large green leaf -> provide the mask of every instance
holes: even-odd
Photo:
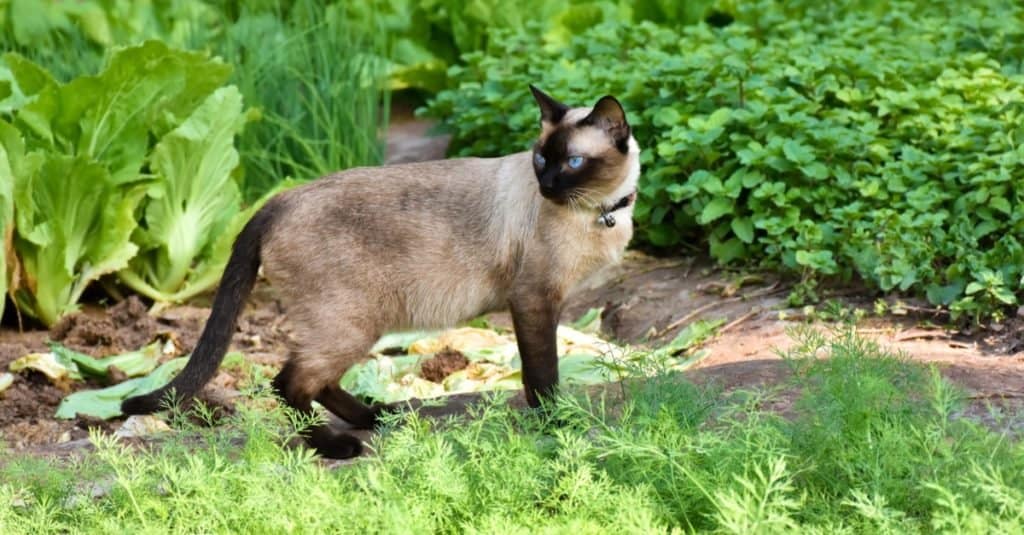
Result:
[[[85,157],[35,151],[25,156],[26,163],[15,177],[16,229],[13,241],[24,273],[24,279],[14,291],[19,308],[48,325],[54,324],[60,316],[77,309],[78,299],[89,283],[103,275],[122,269],[138,249],[129,239],[136,224],[133,213],[142,193],[141,188],[125,189],[117,186],[104,166]]]
[[[214,249],[220,237],[224,235],[239,212],[241,201],[240,191],[232,175],[239,163],[238,154],[234,147],[234,138],[244,126],[241,95],[234,86],[218,90],[208,97],[187,120],[160,140],[152,152],[151,167],[158,179],[147,191],[142,222],[134,238],[142,250],[121,277],[132,288],[156,300],[175,301],[209,288],[219,275],[227,259],[228,248]],[[196,281],[205,282],[196,288]]]
[[[226,82],[230,74],[230,67],[218,61],[212,61],[203,54],[173,50],[159,41],[149,41],[141,45],[120,50],[113,55],[107,67],[97,76],[81,77],[71,81],[61,91],[62,114],[59,118],[60,134],[77,147],[77,152],[107,163],[116,184],[136,180],[149,148],[149,136],[160,137],[184,120],[213,90]]]
[[[24,149],[22,140],[16,129],[8,123],[0,120],[0,318],[3,313],[12,270],[7,267],[9,263],[13,264],[14,257],[13,248],[14,173],[12,160],[22,159]]]
[[[0,65],[0,81],[5,89],[0,100],[0,113],[7,113],[20,108],[34,100],[39,93],[48,87],[55,87],[56,83],[50,74],[40,67],[16,54],[8,53],[3,56],[3,61]]]
[[[187,363],[188,357],[181,357],[165,362],[147,376],[122,382],[114,386],[97,390],[88,390],[76,392],[66,397],[58,407],[55,416],[64,419],[71,419],[79,415],[108,419],[121,415],[120,405],[123,400],[131,396],[152,391],[166,384]]]

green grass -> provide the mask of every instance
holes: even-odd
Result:
[[[103,62],[103,53],[96,49],[81,33],[56,33],[47,37],[45,41],[31,46],[26,46],[18,44],[11,35],[0,33],[0,48],[5,52],[15,52],[44,67],[58,80],[62,82],[67,82],[76,77],[86,74],[93,74],[101,69]]]
[[[389,94],[386,89],[385,38],[381,33],[354,26],[336,6],[324,10],[313,0],[299,0],[289,5],[287,13],[280,1],[269,9],[253,9],[243,6],[237,20],[229,24],[225,37],[214,50],[236,68],[232,82],[238,85],[248,104],[259,111],[260,119],[248,125],[238,142],[245,171],[244,194],[249,202],[270,190],[285,177],[308,180],[351,167],[381,164],[384,155],[383,128],[388,124]]]
[[[417,533],[440,532],[499,533],[652,533],[673,531],[867,533],[1020,533],[1024,518],[1024,448],[1018,440],[953,417],[961,397],[933,371],[903,362],[868,342],[842,333],[828,339],[806,330],[788,360],[794,371],[793,382],[764,391],[724,393],[667,376],[625,385],[625,402],[619,402],[617,386],[606,396],[566,396],[554,411],[557,427],[534,415],[507,409],[500,396],[479,403],[465,422],[435,422],[413,414],[397,417],[374,444],[377,455],[334,470],[325,469],[307,452],[280,446],[293,435],[294,423],[282,412],[241,411],[230,426],[179,434],[158,451],[138,454],[97,435],[97,453],[69,467],[35,461],[8,462],[0,481],[0,533],[96,532],[311,533]],[[785,418],[763,408],[795,388],[800,394]],[[195,434],[203,434],[208,444],[197,446]]]

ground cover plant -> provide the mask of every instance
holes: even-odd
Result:
[[[5,457],[0,480],[0,528],[6,533],[141,531],[182,532],[294,531],[387,532],[514,532],[527,530],[648,533],[675,530],[737,533],[793,531],[830,533],[1019,532],[1024,513],[1024,453],[1018,440],[954,417],[962,399],[935,371],[910,364],[847,332],[828,337],[809,330],[798,334],[801,343],[787,356],[794,374],[791,383],[759,391],[723,392],[690,384],[675,374],[585,394],[579,391],[562,399],[552,413],[559,426],[539,415],[508,409],[500,395],[475,405],[468,419],[437,421],[410,413],[394,418],[374,444],[375,455],[331,471],[306,451],[282,446],[301,424],[279,410],[268,410],[261,394],[227,426],[211,430],[181,421],[160,447],[138,451],[96,433],[97,452],[71,464]],[[767,408],[785,391],[796,388],[799,393],[785,417]]]
[[[390,81],[392,89],[410,89],[431,94],[451,86],[448,67],[461,64],[463,54],[488,50],[494,33],[503,30],[528,31],[537,44],[549,47],[562,47],[573,35],[601,23],[610,21],[631,22],[649,21],[674,27],[697,23],[709,17],[730,17],[735,10],[735,2],[730,0],[694,0],[683,2],[656,0],[408,0],[370,0],[346,5],[347,16],[383,28],[392,36],[386,55],[391,64]]]
[[[823,277],[860,278],[881,292],[900,291],[921,295],[966,319],[1000,318],[1020,301],[1024,260],[1020,130],[1024,88],[1021,62],[1024,10],[1018,2],[987,0],[966,6],[929,2],[828,3],[759,1],[740,4],[734,24],[675,27],[613,22],[575,34],[565,47],[546,47],[529,32],[505,32],[493,38],[487,51],[471,54],[449,71],[455,88],[440,93],[425,111],[452,132],[454,154],[494,155],[527,148],[535,122],[525,89],[532,82],[572,103],[592,100],[595,87],[624,101],[644,153],[645,168],[635,215],[641,241],[670,251],[698,242],[721,263],[759,264],[796,273],[803,278],[802,295],[813,297],[815,281]]]

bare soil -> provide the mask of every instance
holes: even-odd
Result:
[[[427,380],[440,383],[450,374],[468,367],[469,361],[462,353],[449,347],[446,347],[432,357],[423,361],[420,366],[420,376]]]
[[[96,356],[101,356],[120,353],[136,349],[151,342],[158,332],[164,331],[157,319],[149,315],[145,304],[137,296],[132,296],[127,299],[114,305],[104,312],[75,314],[64,317],[49,330],[49,338],[73,349]]]
[[[6,326],[0,327],[0,371],[7,371],[10,362],[28,353],[48,351],[47,341],[56,341],[78,351],[96,356],[103,356],[136,349],[160,338],[171,338],[179,351],[163,358],[168,359],[191,352],[209,315],[209,307],[180,305],[150,316],[144,303],[133,296],[107,309],[93,306],[65,318],[48,331],[39,329],[22,331]],[[44,375],[33,373],[16,374],[13,384],[0,394],[0,440],[14,450],[30,449],[81,440],[87,437],[89,428],[98,426],[105,430],[116,430],[122,421],[104,422],[93,419],[60,420],[53,417],[59,402],[68,394],[77,390],[99,388],[106,386],[93,381],[76,382],[54,385]],[[268,286],[260,286],[254,293],[237,329],[231,349],[244,352],[249,361],[270,366],[281,366],[286,354],[289,329],[281,309]],[[226,407],[228,400],[237,394],[240,372],[221,371],[204,392],[203,400],[214,406]]]
[[[632,251],[621,265],[609,269],[570,300],[563,321],[575,319],[594,306],[604,309],[602,329],[606,336],[628,343],[655,346],[671,340],[684,326],[699,319],[720,319],[726,321],[717,335],[704,346],[708,354],[686,374],[690,381],[716,384],[725,390],[771,388],[786,381],[790,370],[779,354],[794,344],[787,330],[803,324],[825,329],[832,325],[786,306],[788,283],[771,274],[743,274],[714,268],[707,260],[688,258],[655,258]],[[1014,318],[1003,324],[966,332],[944,326],[948,318],[920,302],[901,303],[888,299],[895,314],[864,319],[856,323],[859,334],[871,337],[912,361],[935,364],[946,378],[963,388],[971,402],[963,415],[1017,433],[1024,432],[1024,319]],[[46,351],[49,339],[90,354],[101,355],[136,349],[158,337],[171,337],[183,355],[191,351],[209,313],[208,303],[198,302],[149,315],[145,304],[133,297],[108,308],[93,306],[60,322],[54,329],[19,331],[13,325],[0,327],[0,371],[5,371],[11,361],[29,352]],[[0,440],[15,450],[59,455],[89,447],[85,429],[94,425],[112,432],[122,422],[65,421],[52,418],[58,403],[70,390],[100,386],[86,383],[53,385],[40,375],[17,375],[12,386],[0,394]],[[269,286],[259,283],[240,321],[231,348],[243,352],[249,361],[272,368],[283,364],[291,331],[285,314]],[[427,125],[398,113],[392,130],[389,163],[443,157],[446,140],[426,137]],[[222,371],[206,389],[206,398],[227,406],[244,379],[236,370]],[[439,380],[469,363],[454,350],[424,362],[424,372]],[[870,309],[877,298],[858,288],[833,288],[830,294],[845,307]],[[447,405],[422,407],[424,413],[437,416],[462,412],[478,395],[452,396]],[[784,392],[769,408],[786,414],[791,405]],[[507,314],[493,314],[489,319],[497,325],[512,326]],[[511,397],[513,405],[524,406],[521,392]]]

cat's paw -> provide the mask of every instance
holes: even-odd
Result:
[[[359,456],[363,450],[363,446],[362,442],[359,438],[349,434],[329,429],[325,427],[315,430],[306,440],[307,444],[311,447],[320,455],[326,458],[335,459],[347,459]]]

